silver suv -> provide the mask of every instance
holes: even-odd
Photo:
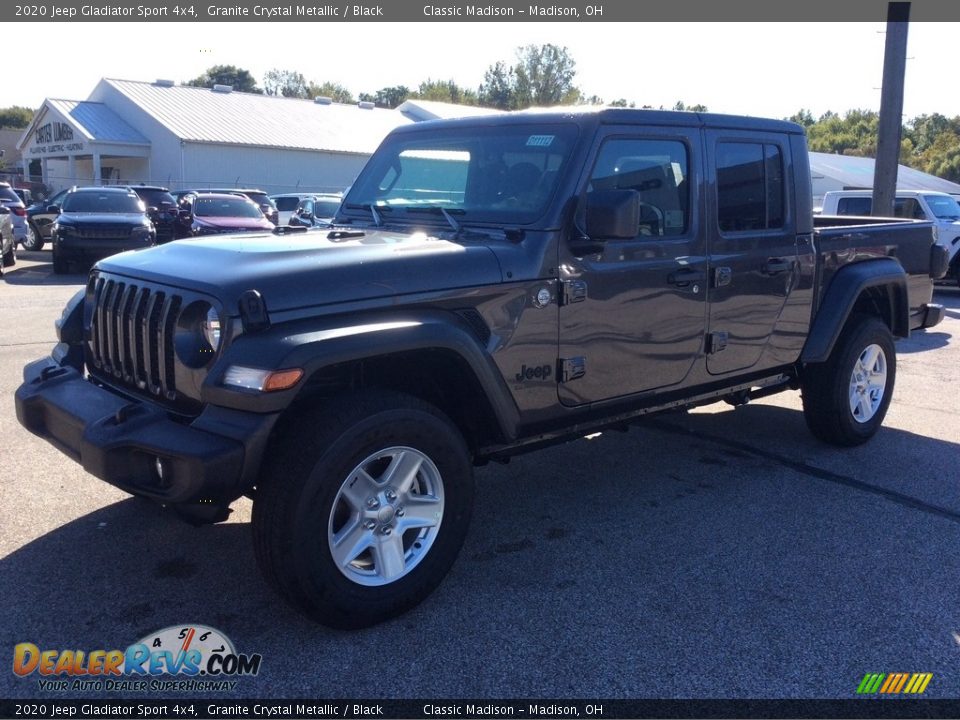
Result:
[[[8,208],[11,212],[15,242],[23,244],[26,248],[33,245],[33,232],[27,221],[26,207],[21,199],[7,182],[0,182],[0,204]]]

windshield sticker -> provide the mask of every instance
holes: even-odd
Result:
[[[549,147],[553,142],[556,136],[552,135],[530,135],[526,143],[526,146],[533,147]]]

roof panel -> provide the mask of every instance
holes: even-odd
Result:
[[[857,188],[870,189],[873,185],[875,159],[816,152],[809,152],[811,170],[814,175],[822,175],[840,182],[846,187],[853,189]],[[928,190],[944,192],[952,194],[960,194],[960,185],[900,164],[898,167],[897,190]]]
[[[135,144],[149,144],[149,141],[103,103],[57,99],[48,99],[48,104],[66,117],[70,118],[91,140],[103,142],[115,142]]]
[[[356,105],[319,104],[312,101],[237,92],[221,93],[210,89],[175,85],[165,86],[145,82],[105,79],[106,83],[131,100],[183,141],[219,143],[371,154],[390,130],[412,121],[393,110],[360,108]]]

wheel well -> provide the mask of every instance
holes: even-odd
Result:
[[[291,408],[314,407],[332,398],[362,389],[379,388],[400,392],[416,397],[438,408],[457,426],[471,450],[504,440],[492,408],[479,382],[465,360],[453,351],[437,348],[385,355],[338,364],[322,369],[309,378]]]
[[[909,329],[902,326],[900,315],[896,310],[898,303],[907,303],[906,298],[900,298],[901,292],[900,288],[891,285],[870,287],[863,290],[857,299],[850,313],[851,318],[859,314],[877,317],[883,321],[895,336],[905,336],[909,333]]]

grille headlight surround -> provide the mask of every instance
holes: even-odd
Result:
[[[221,320],[219,312],[210,302],[199,300],[191,303],[182,309],[177,320],[174,339],[175,352],[180,361],[188,367],[198,369],[209,365],[215,357],[222,344]]]

